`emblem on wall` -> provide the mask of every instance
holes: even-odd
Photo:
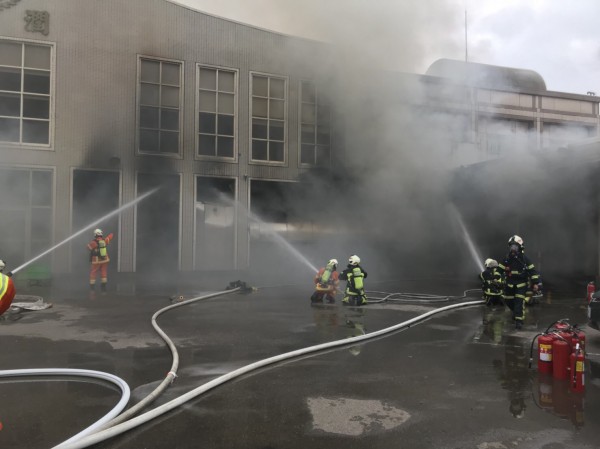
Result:
[[[0,11],[4,10],[16,5],[20,0],[0,0]]]
[[[47,11],[43,11],[27,10],[25,18],[26,25],[25,27],[26,31],[35,32],[39,32],[46,36],[49,34],[49,14]]]

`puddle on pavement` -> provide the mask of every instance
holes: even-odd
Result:
[[[347,398],[337,398],[315,397],[307,399],[307,404],[312,416],[313,430],[336,434],[351,436],[360,436],[388,431],[405,423],[411,416],[408,412],[377,400],[362,400]]]

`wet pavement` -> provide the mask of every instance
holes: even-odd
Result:
[[[358,345],[342,347],[272,365],[230,381],[141,426],[91,447],[102,448],[369,448],[474,448],[478,449],[529,448],[599,448],[597,425],[600,421],[600,331],[586,328],[588,355],[585,394],[570,393],[567,383],[538,375],[534,351],[533,369],[528,368],[532,338],[557,319],[568,318],[574,323],[586,323],[584,298],[550,290],[541,304],[529,308],[523,331],[515,331],[507,310],[476,306],[443,312],[409,328]],[[153,405],[163,404],[219,376],[253,362],[296,349],[377,331],[456,301],[437,303],[373,303],[360,309],[337,305],[310,307],[311,284],[264,288],[247,295],[236,293],[175,308],[158,317],[158,324],[176,344],[180,357],[177,380]],[[123,378],[132,388],[131,404],[140,400],[163,380],[172,363],[170,351],[151,326],[151,315],[170,304],[173,291],[104,295],[36,287],[19,293],[39,294],[54,305],[49,309],[4,316],[0,323],[0,365],[3,370],[29,368],[80,368],[107,372]],[[117,388],[101,381],[61,378],[0,378],[0,448],[51,448],[102,417],[121,397]],[[460,296],[464,290],[478,286],[453,282],[396,281],[383,283],[369,282],[368,289],[390,292],[417,292]],[[208,284],[176,293],[188,298],[221,288]]]

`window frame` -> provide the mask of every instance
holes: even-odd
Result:
[[[302,168],[327,168],[332,166],[332,120],[331,105],[329,105],[330,110],[329,123],[329,140],[328,145],[320,145],[318,142],[319,116],[318,100],[322,85],[313,80],[307,79],[299,79],[298,98],[298,166]],[[315,114],[314,133],[313,156],[314,163],[310,163],[302,162],[302,106],[305,104],[313,104]],[[315,90],[315,99],[314,103],[308,103],[303,101],[303,84],[309,82]],[[316,163],[317,159],[317,154],[319,147],[329,147],[329,154],[328,163],[325,165],[320,165]]]
[[[25,249],[24,260],[26,261],[33,257],[38,256],[38,252],[33,253],[32,246],[32,210],[35,208],[50,208],[50,213],[51,221],[49,230],[50,236],[49,247],[54,246],[55,239],[56,203],[57,199],[56,194],[56,180],[57,172],[56,167],[45,165],[36,166],[20,164],[10,165],[0,164],[0,169],[18,171],[26,171],[29,177],[30,189],[29,203],[26,209],[26,215],[25,219],[28,233],[25,240]],[[52,175],[50,196],[51,200],[51,206],[34,206],[31,204],[32,178],[32,172],[48,172]],[[50,255],[44,256],[50,258],[51,267],[55,265],[56,252],[52,252]],[[20,210],[12,208],[13,209],[0,209],[3,211]]]
[[[141,156],[155,156],[179,159],[183,159],[184,135],[184,92],[185,88],[184,84],[185,62],[181,60],[171,59],[139,54],[137,56],[136,85],[136,101],[135,140],[135,154]],[[151,152],[140,150],[140,132],[141,128],[140,124],[141,118],[141,89],[142,85],[141,74],[141,66],[143,60],[156,62],[160,62],[162,68],[162,63],[174,63],[180,65],[179,82],[179,109],[178,146],[178,153]],[[161,82],[158,86],[162,86]],[[161,109],[159,104],[159,110]]]
[[[195,84],[194,144],[194,156],[195,160],[207,160],[233,163],[237,163],[239,159],[239,146],[238,142],[239,132],[239,69],[228,67],[200,63],[196,63]],[[234,89],[233,93],[234,97],[233,130],[233,157],[227,157],[215,155],[213,156],[199,154],[199,141],[200,131],[199,127],[200,99],[200,73],[202,68],[215,70],[217,73],[221,72],[232,72],[234,75]],[[217,110],[215,116],[219,113],[217,103]],[[219,93],[218,87],[214,92]],[[217,129],[214,136],[218,136]]]
[[[248,128],[249,133],[248,160],[248,164],[253,165],[260,165],[279,166],[288,167],[289,139],[289,116],[288,112],[289,106],[289,76],[279,75],[256,71],[249,71],[249,89],[248,96],[249,102],[248,109],[249,113]],[[253,157],[253,110],[253,98],[254,76],[263,77],[267,77],[269,81],[268,85],[270,86],[270,79],[273,78],[283,80],[284,84],[283,129],[284,136],[283,139],[283,161],[278,161],[255,159]],[[267,122],[267,133],[268,131],[268,123],[270,119],[268,109],[266,118]],[[271,97],[270,96],[258,98],[266,98],[268,104]],[[267,137],[265,140],[268,144],[271,140]],[[267,150],[267,158],[269,156],[268,149]]]
[[[48,122],[48,143],[42,143],[22,142],[23,134],[23,98],[25,94],[23,90],[23,83],[21,83],[21,90],[19,91],[20,101],[19,128],[19,142],[0,141],[1,147],[10,148],[22,148],[47,151],[54,151],[55,122],[56,72],[56,44],[53,42],[37,40],[5,37],[1,36],[0,41],[16,43],[23,45],[43,46],[50,48],[50,66],[49,70],[50,75],[49,86],[49,92],[47,95],[49,99],[49,115],[47,119],[30,118],[36,121],[41,121]],[[21,54],[21,66],[19,67],[22,71],[21,80],[23,80],[24,67],[24,53],[22,49]],[[26,93],[28,94],[41,95],[36,93]],[[16,67],[14,66],[5,66],[8,67]]]

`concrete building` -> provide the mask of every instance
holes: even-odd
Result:
[[[599,135],[600,124],[598,107],[600,100],[593,92],[585,95],[548,91],[544,79],[535,71],[442,59],[432,64],[426,72],[431,82],[429,96],[437,107],[451,111],[459,128],[464,131],[463,138],[454,142],[455,164],[465,165],[506,156],[516,152],[546,152]],[[433,82],[437,78],[443,82]]]
[[[417,109],[452,118],[447,146],[449,160],[455,167],[505,156],[509,148],[525,147],[540,150],[566,144],[575,137],[597,136],[599,124],[598,97],[548,92],[542,78],[533,72],[440,60],[423,76],[404,74],[400,77],[419,87],[425,95],[405,97],[396,88],[383,100],[381,85],[361,87],[361,98],[372,97],[372,104],[357,107],[352,120],[344,114],[356,91],[339,89],[344,72],[334,70],[335,49],[326,44],[276,33],[198,12],[166,0],[58,0],[0,0],[0,189],[0,241],[1,255],[14,267],[155,188],[160,188],[146,199],[100,221],[97,225],[115,233],[112,270],[124,272],[239,270],[267,255],[262,220],[277,224],[284,230],[299,226],[287,214],[286,199],[295,192],[292,182],[344,158],[353,146],[354,120],[362,120],[384,100],[389,108]],[[88,231],[40,260],[55,273],[73,273],[86,270]],[[386,80],[395,85],[395,74]]]
[[[203,14],[164,0],[105,1],[81,0],[63,1],[25,0],[0,3],[0,183],[4,192],[0,218],[2,256],[14,267],[100,217],[155,187],[162,187],[150,198],[101,223],[118,236],[112,250],[121,272],[151,269],[155,264],[166,270],[234,269],[245,266],[248,257],[249,235],[245,213],[234,208],[236,198],[249,209],[250,187],[264,191],[263,180],[291,181],[310,168],[328,163],[330,156],[330,116],[319,90],[319,60],[329,50],[323,44],[278,34]],[[91,231],[45,258],[55,272],[67,272],[81,266]]]

